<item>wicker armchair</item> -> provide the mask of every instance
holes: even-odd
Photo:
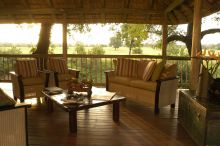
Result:
[[[41,97],[42,95],[41,91],[42,91],[43,88],[48,86],[49,78],[49,73],[43,72],[38,70],[37,67],[37,60],[35,59],[19,59],[21,60],[16,60],[15,67],[15,71],[10,73],[12,81],[14,98],[16,100],[19,98],[21,102],[24,102],[24,99],[36,97]]]
[[[67,63],[65,59],[61,58],[49,58],[48,61],[48,70],[54,73],[54,79],[53,77],[55,86],[65,89],[67,89],[67,85],[70,80],[75,80],[77,83],[79,76],[79,71],[74,69],[70,69],[67,67]],[[51,82],[53,82],[51,79],[50,78],[50,83]],[[49,86],[53,86],[52,85],[51,83],[50,84]]]

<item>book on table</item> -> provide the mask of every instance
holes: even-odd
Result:
[[[105,92],[101,92],[93,94],[92,95],[92,99],[99,100],[103,100],[107,101],[113,99],[113,98],[116,94],[116,92],[112,92],[104,91]]]
[[[49,96],[50,95],[60,94],[63,93],[63,89],[58,87],[48,87],[44,88],[44,91],[48,92]]]

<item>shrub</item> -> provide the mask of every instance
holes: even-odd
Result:
[[[86,54],[85,48],[84,44],[80,43],[77,43],[75,47],[75,50],[77,54]]]
[[[96,45],[91,49],[90,54],[104,55],[105,53],[105,51],[101,45]]]
[[[138,48],[133,48],[132,50],[132,54],[142,54],[143,52],[143,50],[141,48],[137,47]]]

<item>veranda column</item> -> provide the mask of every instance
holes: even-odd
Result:
[[[197,88],[198,83],[198,79],[200,64],[200,60],[195,58],[197,53],[198,52],[199,52],[201,48],[200,44],[201,38],[201,14],[202,0],[195,0],[194,3],[194,7],[193,26],[192,42],[191,57],[192,57],[191,60],[190,78],[189,86],[190,90],[195,91]]]
[[[66,61],[67,59],[67,23],[63,23],[63,45],[62,43],[63,49],[63,56],[65,59]]]
[[[167,17],[166,16],[168,15],[165,15],[164,18],[164,22],[162,26],[162,57],[163,61],[166,60],[167,50],[167,42],[168,28],[167,21]]]

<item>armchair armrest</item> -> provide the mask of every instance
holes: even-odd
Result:
[[[17,100],[17,98],[15,94],[19,94],[20,96],[24,97],[24,89],[23,85],[22,76],[17,74],[13,71],[9,73],[11,75],[11,79],[13,84],[13,91],[15,91],[14,95],[14,99]]]
[[[80,71],[75,69],[68,69],[68,72],[74,76],[75,78],[79,78],[79,75]]]
[[[109,89],[109,78],[115,75],[115,71],[113,70],[107,70],[106,72],[105,70],[106,82],[106,91],[110,90]]]
[[[178,78],[176,77],[171,77],[173,78],[160,79],[156,81],[157,83],[156,89],[155,102],[155,113],[158,113],[159,111],[159,107],[165,105],[169,105],[169,104],[173,106],[175,105],[176,96],[176,92],[178,84]]]

